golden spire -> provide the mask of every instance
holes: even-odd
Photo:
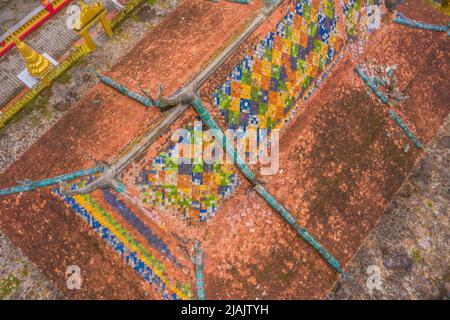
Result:
[[[41,77],[51,69],[52,65],[50,61],[46,58],[34,50],[15,36],[11,35],[13,40],[20,52],[23,58],[27,68],[31,76],[39,78]]]

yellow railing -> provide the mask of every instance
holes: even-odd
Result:
[[[123,9],[121,9],[117,15],[112,18],[111,22],[111,26],[113,29],[122,23],[128,16],[131,13],[139,6],[148,0],[131,0],[125,5]]]
[[[57,66],[55,67],[45,75],[43,77],[37,84],[26,93],[8,106],[1,110],[0,117],[0,130],[21,110],[31,101],[39,94],[45,89],[51,85],[57,78],[66,72],[82,58],[90,52],[88,48],[84,44],[75,49],[72,53]]]

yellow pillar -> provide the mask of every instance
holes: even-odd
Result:
[[[105,30],[106,34],[111,37],[112,35],[112,31],[111,26],[109,22],[106,18],[106,11],[105,11],[101,14],[100,19],[100,21],[104,30]]]
[[[96,45],[93,40],[89,32],[89,28],[99,21],[100,21],[103,28],[108,36],[112,36],[112,30],[109,22],[106,18],[106,14],[107,12],[103,4],[99,1],[95,3],[87,5],[83,0],[80,0],[81,11],[80,18],[80,24],[79,28],[75,29],[85,41],[88,48],[92,51],[96,49]]]
[[[91,36],[88,29],[85,29],[79,32],[79,33],[85,41],[85,43],[89,49],[90,51],[94,51],[96,49],[96,45]]]

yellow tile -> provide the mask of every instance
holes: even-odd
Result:
[[[323,44],[321,48],[321,56],[325,56],[326,58],[328,50],[328,45],[324,44]]]
[[[273,50],[272,61],[273,65],[274,64],[280,65],[281,63],[282,52],[278,50]]]
[[[283,49],[282,51],[287,53],[291,53],[290,52],[292,45],[293,41],[288,40],[283,38],[282,41],[283,45]],[[297,30],[294,30],[294,34],[296,31],[299,35],[301,33]]]
[[[313,64],[314,66],[318,66],[320,61],[320,56],[316,54],[314,54],[313,57]]]
[[[298,44],[300,43],[300,30],[294,30],[292,37],[292,42]],[[292,46],[289,46],[289,50],[290,48]],[[288,51],[283,51],[286,52],[290,52]],[[283,50],[285,49],[283,46]]]
[[[233,99],[231,103],[230,110],[234,112],[239,112],[240,108],[240,99]]]
[[[241,87],[241,97],[244,99],[250,99],[251,97],[251,87],[250,85],[242,84]]]
[[[252,85],[256,87],[260,87],[262,82],[262,76],[261,74],[253,73],[252,74]]]
[[[271,77],[271,66],[272,66],[270,62],[264,61],[263,60],[262,71],[262,75],[266,77]]]

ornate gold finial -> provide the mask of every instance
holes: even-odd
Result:
[[[25,62],[28,71],[32,77],[40,78],[44,75],[51,69],[52,65],[50,61],[42,55],[37,52],[30,47],[18,38],[16,36],[12,35],[13,40],[21,54]]]
[[[89,33],[89,28],[96,23],[100,21],[106,33],[110,36],[112,35],[111,27],[109,22],[106,18],[107,11],[102,2],[98,1],[92,4],[86,4],[84,0],[80,0],[80,6],[81,10],[79,24],[74,30],[80,34],[85,40],[87,47],[91,50],[95,50],[96,46],[92,38]]]
[[[99,1],[95,3],[87,5],[84,0],[80,0],[80,6],[81,10],[80,17],[80,29],[84,28],[87,25],[92,21],[93,21],[95,17],[105,10],[103,3],[99,2]]]

